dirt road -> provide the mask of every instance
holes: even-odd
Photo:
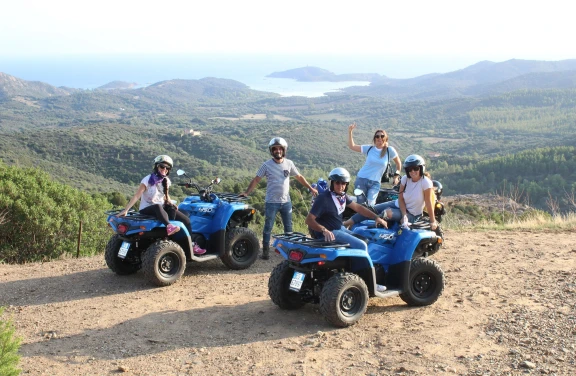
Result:
[[[371,300],[366,314],[357,325],[344,329],[330,327],[311,304],[298,311],[282,311],[271,302],[267,294],[267,282],[270,271],[282,259],[275,254],[269,261],[259,260],[253,268],[240,272],[229,271],[219,262],[189,266],[182,280],[170,287],[156,288],[145,282],[141,273],[126,277],[117,276],[107,269],[103,257],[16,266],[0,264],[0,305],[6,306],[23,341],[21,348],[21,367],[26,375],[108,375],[121,373],[137,375],[407,375],[452,374],[464,375],[539,374],[573,375],[576,367],[576,232],[463,232],[447,231],[445,247],[434,257],[442,266],[448,279],[444,293],[433,306],[409,309],[400,298]]]

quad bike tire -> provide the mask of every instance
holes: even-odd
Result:
[[[141,262],[136,263],[127,261],[122,259],[117,256],[120,248],[123,242],[119,235],[116,234],[111,237],[106,246],[105,251],[105,260],[107,265],[112,271],[118,275],[128,275],[136,273],[142,266]]]
[[[289,289],[290,284],[294,273],[294,269],[290,267],[288,261],[284,260],[274,268],[269,278],[268,285],[268,291],[272,302],[282,309],[289,310],[297,310],[305,305],[298,293]]]
[[[227,231],[225,241],[225,249],[221,259],[225,266],[233,270],[240,270],[249,268],[257,259],[259,251],[259,242],[255,233],[250,229],[242,227],[236,227]]]
[[[157,286],[163,287],[168,286],[176,282],[184,273],[186,266],[186,257],[182,248],[175,242],[171,241],[159,240],[148,247],[142,256],[142,267],[144,274],[149,281]]]
[[[320,311],[326,320],[331,324],[337,327],[347,327],[356,323],[364,314],[367,308],[369,296],[368,289],[363,279],[357,275],[352,273],[345,272],[335,274],[325,283],[320,295]]]
[[[437,301],[443,292],[445,284],[445,277],[440,265],[433,260],[425,258],[418,258],[411,261],[408,289],[403,293],[399,294],[402,300],[411,306],[425,306],[430,305]]]

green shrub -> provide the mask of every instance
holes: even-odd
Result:
[[[106,218],[103,212],[112,206],[105,198],[93,198],[88,194],[63,184],[54,182],[46,172],[31,168],[8,167],[0,163],[0,212],[4,213],[4,223],[0,225],[0,261],[15,263],[54,259],[66,254],[76,254],[79,226],[82,222],[82,233],[81,254],[90,255],[102,252],[109,235]]]
[[[20,338],[15,336],[15,329],[11,321],[12,320],[3,320],[2,316],[4,312],[4,307],[0,307],[0,375],[5,376],[14,376],[20,374],[20,369],[17,368],[20,356],[17,354],[20,346]]]

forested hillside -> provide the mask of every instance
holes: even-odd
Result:
[[[292,97],[284,98],[275,94],[252,91],[239,81],[212,79],[199,80],[170,80],[139,89],[76,91],[47,96],[43,85],[35,93],[28,84],[21,92],[11,92],[0,99],[0,157],[6,164],[41,168],[58,181],[89,192],[131,194],[142,176],[149,171],[153,157],[162,153],[171,154],[178,168],[182,168],[197,179],[206,181],[216,176],[223,177],[227,189],[243,189],[263,161],[268,158],[267,143],[274,135],[286,138],[289,144],[288,155],[310,181],[326,176],[332,167],[343,166],[355,173],[363,163],[363,157],[347,148],[347,125],[353,121],[357,122],[356,143],[370,143],[374,129],[383,128],[390,134],[390,142],[399,152],[402,159],[415,152],[427,158],[429,171],[443,182],[447,193],[484,193],[501,191],[513,186],[522,191],[526,200],[545,210],[549,193],[565,203],[566,194],[576,191],[573,156],[576,145],[576,89],[555,88],[505,91],[506,83],[500,83],[501,94],[490,96],[462,96],[440,100],[399,101],[377,96],[344,93],[317,98]]]

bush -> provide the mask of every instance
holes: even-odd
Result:
[[[0,164],[0,212],[4,213],[3,219],[4,223],[0,225],[0,261],[11,263],[19,263],[57,258],[63,255],[76,253],[79,226],[82,221],[83,231],[81,249],[82,255],[90,255],[102,252],[109,235],[106,218],[103,212],[112,206],[103,198],[94,198],[86,193],[53,181],[49,175],[37,169],[29,168],[10,167]]]
[[[14,376],[20,374],[20,369],[17,368],[20,356],[17,354],[20,346],[20,338],[15,336],[15,329],[10,319],[6,321],[1,318],[4,312],[4,307],[0,307],[0,375],[5,376]]]

